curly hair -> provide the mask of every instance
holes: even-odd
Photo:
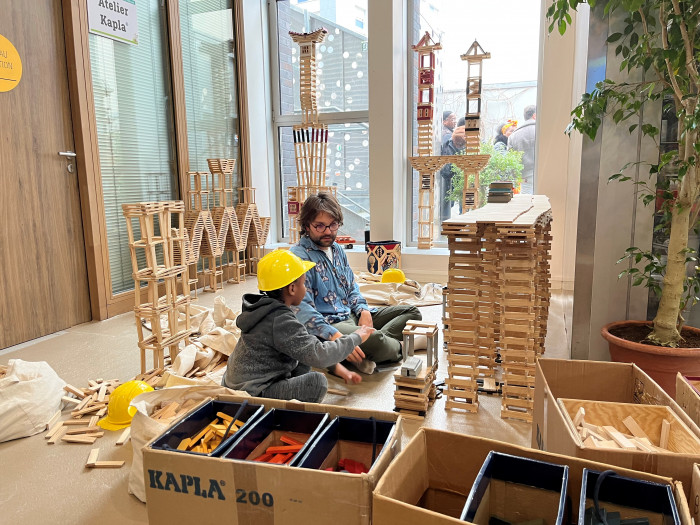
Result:
[[[303,204],[300,211],[298,219],[302,235],[307,234],[310,224],[320,212],[324,212],[331,216],[333,220],[342,225],[343,221],[343,215],[341,206],[332,194],[323,192],[308,197]]]

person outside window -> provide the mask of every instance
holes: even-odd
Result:
[[[524,110],[524,122],[516,129],[508,139],[508,149],[511,149],[523,152],[522,163],[523,161],[522,181],[520,193],[527,194],[533,194],[534,190],[535,147],[536,113],[536,105],[529,105]]]

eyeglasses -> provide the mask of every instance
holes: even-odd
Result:
[[[327,225],[320,223],[310,225],[318,233],[324,233],[328,228],[331,232],[335,232],[340,228],[340,223],[335,221],[330,224],[331,225]]]

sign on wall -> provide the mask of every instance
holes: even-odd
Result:
[[[89,31],[98,35],[134,45],[138,45],[138,33],[137,10],[134,0],[88,0],[88,11]]]
[[[10,91],[18,85],[22,75],[22,63],[18,52],[12,43],[4,36],[0,35],[0,92],[5,92]]]

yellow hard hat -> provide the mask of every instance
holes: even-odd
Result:
[[[118,430],[129,426],[133,417],[137,411],[135,407],[130,406],[131,401],[137,396],[145,392],[154,391],[153,387],[142,381],[134,380],[125,383],[117,387],[112,393],[109,400],[107,416],[99,421],[98,425],[107,430]]]
[[[270,291],[279,289],[289,285],[310,269],[314,267],[316,263],[303,260],[293,253],[287,250],[281,250],[277,249],[269,253],[260,259],[257,266],[258,288],[262,291]]]
[[[404,283],[406,279],[404,272],[402,270],[394,268],[387,268],[382,274],[381,283]]]

